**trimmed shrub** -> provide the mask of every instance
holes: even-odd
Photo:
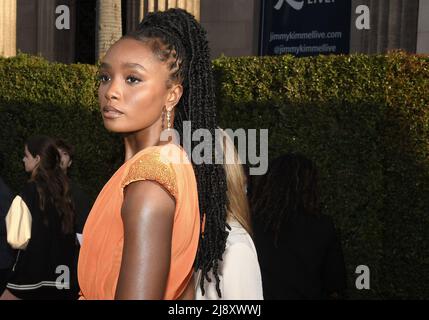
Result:
[[[386,55],[323,56],[303,58],[294,58],[290,56],[265,57],[221,58],[213,62],[217,86],[217,98],[220,123],[223,128],[269,129],[269,154],[270,160],[283,152],[302,152],[315,161],[320,169],[323,211],[333,217],[340,232],[347,266],[349,297],[354,299],[413,298],[429,298],[429,231],[429,144],[429,58],[396,52]],[[96,67],[88,65],[65,65],[47,62],[41,58],[20,55],[11,59],[0,58],[0,150],[5,154],[6,162],[3,177],[17,191],[26,179],[21,160],[23,155],[24,141],[29,135],[42,133],[66,139],[77,148],[72,175],[94,199],[100,189],[122,162],[123,147],[119,137],[108,133],[103,127],[96,96]],[[367,265],[370,269],[370,290],[357,290],[355,269],[360,265]]]

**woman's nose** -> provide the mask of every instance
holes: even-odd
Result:
[[[105,93],[105,98],[109,100],[118,100],[121,94],[120,90],[120,86],[118,82],[112,80],[108,88]]]

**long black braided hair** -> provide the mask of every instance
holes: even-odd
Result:
[[[180,83],[183,87],[183,94],[174,112],[174,127],[181,135],[183,131],[183,121],[191,121],[192,127],[192,132],[200,128],[208,129],[213,137],[215,137],[216,121],[216,109],[212,68],[208,43],[205,31],[192,15],[181,9],[170,9],[163,12],[157,12],[148,14],[135,31],[125,36],[146,43],[159,60],[166,63],[170,70],[170,78],[167,84]],[[201,231],[199,245],[194,268],[202,270],[200,286],[204,295],[204,280],[211,281],[208,272],[212,271],[216,281],[217,294],[221,296],[219,284],[218,267],[219,260],[222,260],[228,234],[226,221],[227,189],[225,174],[222,164],[215,164],[214,158],[217,150],[214,139],[212,139],[212,154],[213,158],[211,164],[193,165],[197,180],[201,225]],[[200,143],[199,141],[190,141],[191,148]],[[184,137],[180,136],[182,146]]]

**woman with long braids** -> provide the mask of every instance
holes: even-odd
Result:
[[[343,297],[346,285],[345,266],[340,242],[335,230],[332,219],[328,216],[321,213],[321,207],[319,197],[318,170],[313,162],[302,155],[290,153],[278,157],[271,162],[267,173],[258,180],[252,194],[251,203],[254,226],[254,239],[262,274],[262,280],[265,299],[271,300],[296,299],[325,299]]]
[[[30,224],[31,236],[25,243],[16,243],[10,234],[12,228],[8,228],[8,240],[10,244],[19,250],[12,274],[7,284],[7,288],[1,299],[76,299],[78,295],[77,283],[76,279],[77,247],[74,226],[75,215],[70,193],[68,180],[60,166],[60,157],[53,139],[45,136],[35,136],[28,139],[25,145],[25,154],[23,160],[26,172],[30,173],[31,177],[21,192],[14,200],[8,213],[7,222],[11,215],[17,215],[18,217],[31,216]],[[23,230],[24,226],[17,229]]]
[[[216,124],[214,88],[206,34],[194,17],[179,8],[149,14],[134,32],[123,37],[110,48],[102,60],[99,73],[99,101],[105,127],[109,130],[124,135],[125,161],[101,191],[91,211],[84,229],[79,261],[79,282],[83,299],[173,299],[194,298],[193,276],[194,264],[206,277],[212,269],[219,291],[218,262],[224,252],[227,234],[225,230],[226,208],[226,186],[224,170],[221,165],[206,163],[194,165],[182,147],[161,138],[161,134],[174,128],[181,134],[185,121],[191,121],[193,131],[200,128],[208,129],[214,135]],[[182,134],[180,144],[189,143]],[[216,147],[213,140],[212,151]]]

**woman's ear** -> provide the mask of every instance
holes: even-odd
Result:
[[[169,91],[167,98],[166,105],[165,103],[167,111],[172,111],[174,107],[178,104],[183,93],[183,88],[181,84],[176,84],[172,86],[172,87]]]

